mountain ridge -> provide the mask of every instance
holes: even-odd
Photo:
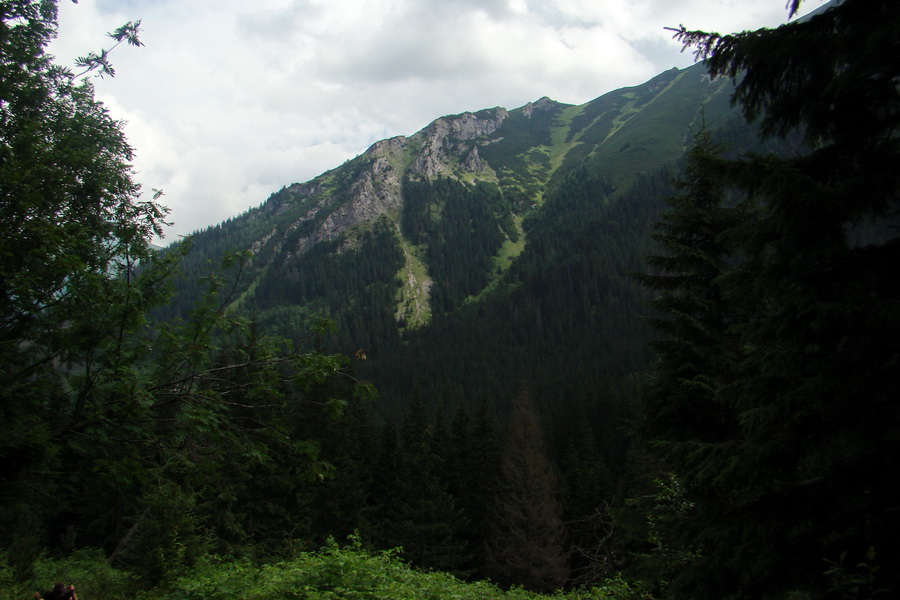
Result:
[[[358,236],[352,230],[365,229],[384,216],[395,223],[398,236],[404,237],[400,226],[404,181],[448,178],[470,185],[477,183],[496,185],[506,196],[516,196],[518,205],[511,211],[517,219],[541,203],[544,190],[562,170],[585,167],[601,173],[620,186],[641,172],[648,172],[677,158],[684,144],[684,139],[701,106],[708,105],[725,85],[706,81],[712,93],[699,85],[701,64],[687,69],[671,69],[638,86],[615,90],[582,105],[559,104],[546,96],[515,109],[496,107],[441,117],[410,136],[397,136],[375,142],[359,156],[306,182],[283,187],[259,207],[229,221],[231,227],[244,228],[242,250],[251,250],[258,275],[275,255],[284,260],[304,254],[317,244],[339,240],[338,250],[353,247]],[[408,247],[403,273],[422,272],[409,261],[421,260]],[[427,297],[430,283],[422,282],[415,286],[419,296]],[[666,122],[673,112],[679,112],[676,126]],[[195,235],[195,244],[204,244],[205,231]],[[682,132],[675,140],[667,132],[674,127]],[[398,307],[410,298],[400,295]],[[664,104],[668,109],[661,112],[655,109]]]
[[[390,295],[392,322],[381,327],[393,335],[429,324],[436,314],[441,316],[495,288],[528,244],[529,234],[522,224],[539,212],[548,191],[565,180],[569,172],[584,170],[605,184],[609,202],[628,189],[639,175],[653,173],[679,159],[693,128],[700,122],[720,124],[736,117],[727,95],[728,79],[711,81],[701,64],[685,69],[672,68],[639,85],[614,90],[581,105],[563,104],[546,96],[514,109],[495,107],[440,117],[415,133],[376,141],[360,155],[306,182],[285,185],[257,208],[193,235],[193,249],[182,262],[186,280],[199,281],[226,253],[249,251],[250,257],[236,286],[233,306],[252,307],[263,321],[275,321],[278,332],[297,339],[295,330],[313,314],[346,313],[358,299],[324,300],[310,289],[298,292],[312,278],[329,276],[315,260],[337,261],[339,256],[362,252],[376,239],[391,257],[392,273],[379,279],[381,303]],[[168,318],[185,316],[201,291],[194,282],[180,286]],[[377,282],[368,280],[367,289],[360,281],[350,294],[369,293]]]

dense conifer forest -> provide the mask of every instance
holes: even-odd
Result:
[[[142,201],[131,172],[132,147],[95,96],[89,78],[54,64],[44,50],[56,27],[54,2],[11,0],[0,3],[0,206],[7,232],[0,242],[0,420],[0,598],[21,598],[57,580],[74,581],[86,600],[142,594],[149,598],[887,598],[898,591],[900,498],[893,471],[900,457],[898,232],[900,75],[896,1],[845,0],[781,28],[721,36],[682,28],[673,33],[704,62],[574,108],[542,99],[479,136],[446,138],[436,176],[412,168],[414,154],[367,153],[307,184],[284,187],[261,206],[160,252],[147,244],[167,214],[158,201]],[[370,188],[369,203],[389,197],[375,172],[395,177],[399,203],[339,230],[334,216]],[[110,37],[140,47],[140,23],[127,23]],[[112,73],[106,53],[84,57],[82,69]],[[499,114],[495,108],[465,117],[486,122]],[[411,136],[406,153],[428,144]]]

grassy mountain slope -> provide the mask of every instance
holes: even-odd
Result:
[[[583,390],[625,387],[628,373],[641,369],[647,358],[640,321],[641,293],[628,278],[648,249],[646,233],[691,130],[703,119],[714,127],[731,122],[726,80],[710,81],[701,64],[685,70],[672,69],[640,85],[611,92],[579,107],[542,99],[511,111],[496,108],[440,118],[416,134],[377,142],[362,155],[306,183],[287,185],[257,208],[197,234],[183,268],[184,279],[166,319],[185,313],[201,291],[198,282],[228,252],[251,252],[230,300],[285,337],[301,339],[314,315],[326,315],[338,321],[339,332],[331,341],[335,349],[351,353],[363,347],[370,358],[360,369],[383,389],[382,402],[385,413],[400,411],[415,386],[428,392],[437,406],[473,405],[490,396],[499,407],[523,385],[568,396],[573,405],[596,400]],[[575,353],[576,360],[549,359]]]

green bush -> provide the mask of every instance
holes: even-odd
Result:
[[[637,600],[649,597],[623,580],[615,578],[602,586],[548,596],[517,589],[503,590],[487,581],[467,583],[443,572],[421,572],[403,563],[394,551],[371,554],[363,550],[358,543],[342,548],[332,542],[318,552],[301,554],[291,560],[255,567],[244,561],[225,562],[211,559],[199,562],[190,573],[179,579],[163,598],[178,600],[317,600],[537,600],[545,598],[564,600]]]
[[[110,567],[100,550],[80,550],[63,559],[41,558],[35,565],[35,580],[18,582],[6,554],[0,554],[0,600],[28,600],[37,588],[46,589],[56,582],[74,583],[80,600],[112,600],[135,597],[145,600],[550,600],[647,600],[650,596],[620,578],[611,579],[603,585],[550,595],[543,595],[516,588],[505,590],[485,581],[467,583],[443,572],[425,572],[414,569],[399,559],[396,550],[372,554],[364,551],[356,538],[348,547],[340,547],[333,541],[317,552],[301,553],[290,560],[256,566],[248,560],[236,560],[209,556],[197,561],[190,571],[172,583],[148,590],[135,575]]]
[[[34,578],[27,581],[17,581],[6,554],[0,554],[0,600],[24,600],[32,597],[36,590],[50,589],[57,581],[67,584],[74,584],[80,600],[112,600],[127,597],[133,597],[140,586],[138,579],[129,573],[111,567],[100,550],[92,549],[81,549],[61,559],[42,557],[37,560],[34,566]]]

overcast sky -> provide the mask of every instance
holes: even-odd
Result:
[[[640,84],[664,69],[689,66],[692,61],[664,28],[683,25],[722,33],[781,25],[787,18],[783,0],[81,0],[59,0],[60,36],[50,50],[62,64],[71,64],[75,57],[111,44],[105,34],[128,21],[141,19],[143,48],[119,47],[111,56],[117,77],[95,81],[97,94],[115,118],[127,121],[125,132],[136,151],[137,178],[146,191],[163,188],[173,222],[165,242],[237,215],[263,202],[271,193],[294,182],[305,182],[365,151],[374,141],[398,135],[411,135],[439,116],[499,106],[513,109],[544,96],[578,105],[620,87]],[[806,0],[800,13],[818,8],[822,0]]]

